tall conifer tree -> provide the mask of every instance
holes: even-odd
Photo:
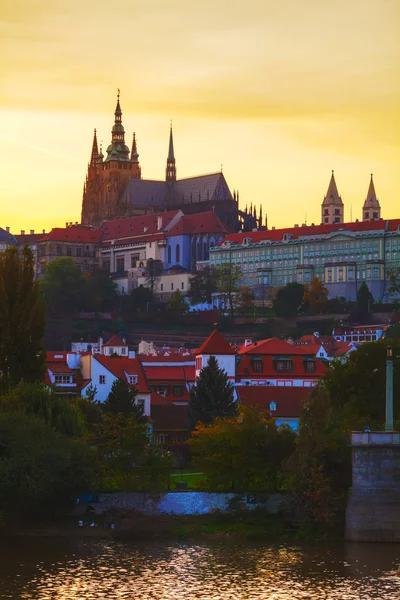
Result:
[[[34,257],[29,247],[25,246],[20,254],[16,247],[9,248],[0,255],[0,391],[6,391],[21,381],[33,382],[43,379],[45,352],[43,341],[45,331],[46,307],[39,290],[39,283],[35,281],[34,268]]]
[[[232,384],[228,379],[227,373],[218,367],[218,362],[214,356],[210,356],[206,367],[203,368],[195,384],[190,391],[189,412],[192,428],[199,420],[206,425],[211,423],[215,417],[226,417],[233,416],[236,411],[236,404],[233,393],[234,389]]]

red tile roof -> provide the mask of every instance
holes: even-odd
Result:
[[[242,346],[239,350],[238,354],[241,355],[246,354],[269,355],[309,355],[313,353],[308,350],[308,345],[301,346],[297,346],[276,338],[268,338],[268,339],[255,342],[247,346]]]
[[[141,363],[137,358],[119,357],[114,357],[99,355],[97,354],[93,356],[92,360],[96,360],[101,364],[109,371],[118,378],[119,378],[129,385],[126,375],[138,375],[138,383],[132,386],[136,388],[141,393],[149,393],[149,390],[145,376]]]
[[[49,233],[45,234],[41,237],[41,241],[60,241],[88,243],[99,243],[102,235],[102,232],[98,230],[94,230],[88,227],[81,225],[75,225],[67,228],[53,228]]]
[[[186,350],[186,353],[176,353],[173,349],[161,351],[156,355],[148,355],[140,354],[138,355],[143,363],[159,363],[163,365],[168,365],[175,362],[182,363],[191,363],[195,364],[195,358],[191,350]]]
[[[292,371],[277,371],[274,358],[274,353],[258,354],[262,364],[262,371],[254,370],[254,365],[252,359],[252,354],[243,354],[237,366],[237,374],[240,379],[247,379],[258,380],[262,379],[285,380],[304,380],[313,381],[317,380],[326,374],[328,369],[319,359],[315,357],[315,353],[309,352],[305,355],[298,354],[294,353],[290,355],[287,352],[278,354],[287,356],[292,362]],[[306,359],[312,359],[315,361],[315,371],[306,371],[307,363]]]
[[[198,349],[196,354],[199,355],[205,354],[206,355],[235,355],[236,351],[232,348],[228,342],[216,328],[211,334]]]
[[[16,240],[17,238],[18,243],[20,246],[24,246],[25,244],[30,245],[30,246],[35,244],[40,240],[42,239],[45,234],[43,233],[35,233],[31,234],[25,234],[15,235]]]
[[[175,380],[184,381],[185,379],[185,375],[184,368],[179,366],[178,367],[174,366],[153,366],[149,367],[144,367],[147,379],[150,381],[177,381]]]
[[[299,417],[302,404],[309,399],[312,388],[294,386],[290,387],[262,386],[248,386],[237,386],[236,390],[239,396],[240,401],[243,406],[258,406],[269,412],[269,406],[271,402],[276,402],[276,411],[271,412],[272,417],[295,417]]]
[[[102,237],[103,243],[115,239],[126,239],[126,242],[137,241],[136,237],[142,237],[145,233],[147,237],[159,233],[161,238],[163,237],[162,232],[171,222],[177,216],[180,210],[171,211],[147,215],[119,219],[105,222],[101,227]],[[161,229],[158,228],[158,217],[162,217],[162,225]]]
[[[108,340],[109,341],[102,346],[105,347],[128,347],[128,343],[127,345],[119,336],[114,335]]]
[[[304,236],[313,237],[341,231],[356,232],[376,232],[380,231],[384,232],[386,228],[390,232],[396,231],[400,225],[400,219],[394,219],[390,220],[364,221],[359,222],[315,225],[251,232],[246,233],[242,232],[234,234],[229,234],[225,239],[237,244],[242,244],[245,238],[249,238],[254,244],[263,241],[281,241],[285,233],[290,234],[292,239],[297,239]]]
[[[54,374],[71,374],[75,373],[78,369],[72,369],[68,366],[67,362],[57,361],[55,362],[46,362],[46,365],[49,370]]]
[[[207,212],[183,216],[173,228],[169,231],[169,235],[191,234],[208,233],[226,234],[227,230],[214,211],[209,211]]]
[[[177,405],[169,403],[164,404],[157,401],[151,404],[151,417],[153,424],[153,432],[189,432],[190,426],[188,411],[188,407],[184,405]]]

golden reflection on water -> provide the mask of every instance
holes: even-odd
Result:
[[[393,600],[400,599],[400,578],[395,576],[394,571],[400,563],[400,547],[377,547],[373,545],[343,545],[339,548],[318,547],[304,548],[286,546],[234,545],[186,545],[182,544],[140,545],[78,540],[60,550],[47,541],[40,548],[41,540],[36,540],[37,546],[15,551],[16,564],[11,560],[8,571],[4,563],[1,572],[0,598],[14,600],[190,600]]]

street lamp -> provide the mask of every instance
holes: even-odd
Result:
[[[392,346],[387,346],[386,365],[386,413],[385,432],[394,432],[393,421],[393,351]]]

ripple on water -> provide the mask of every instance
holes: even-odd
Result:
[[[28,547],[14,548],[0,568],[0,598],[15,600],[108,600],[116,599],[143,600],[374,600],[394,600],[400,597],[400,579],[394,572],[400,563],[400,546],[387,546],[343,545],[331,548],[249,545],[190,545],[186,544],[144,545],[133,545],[108,542],[74,540],[67,543],[54,540],[37,540]]]

